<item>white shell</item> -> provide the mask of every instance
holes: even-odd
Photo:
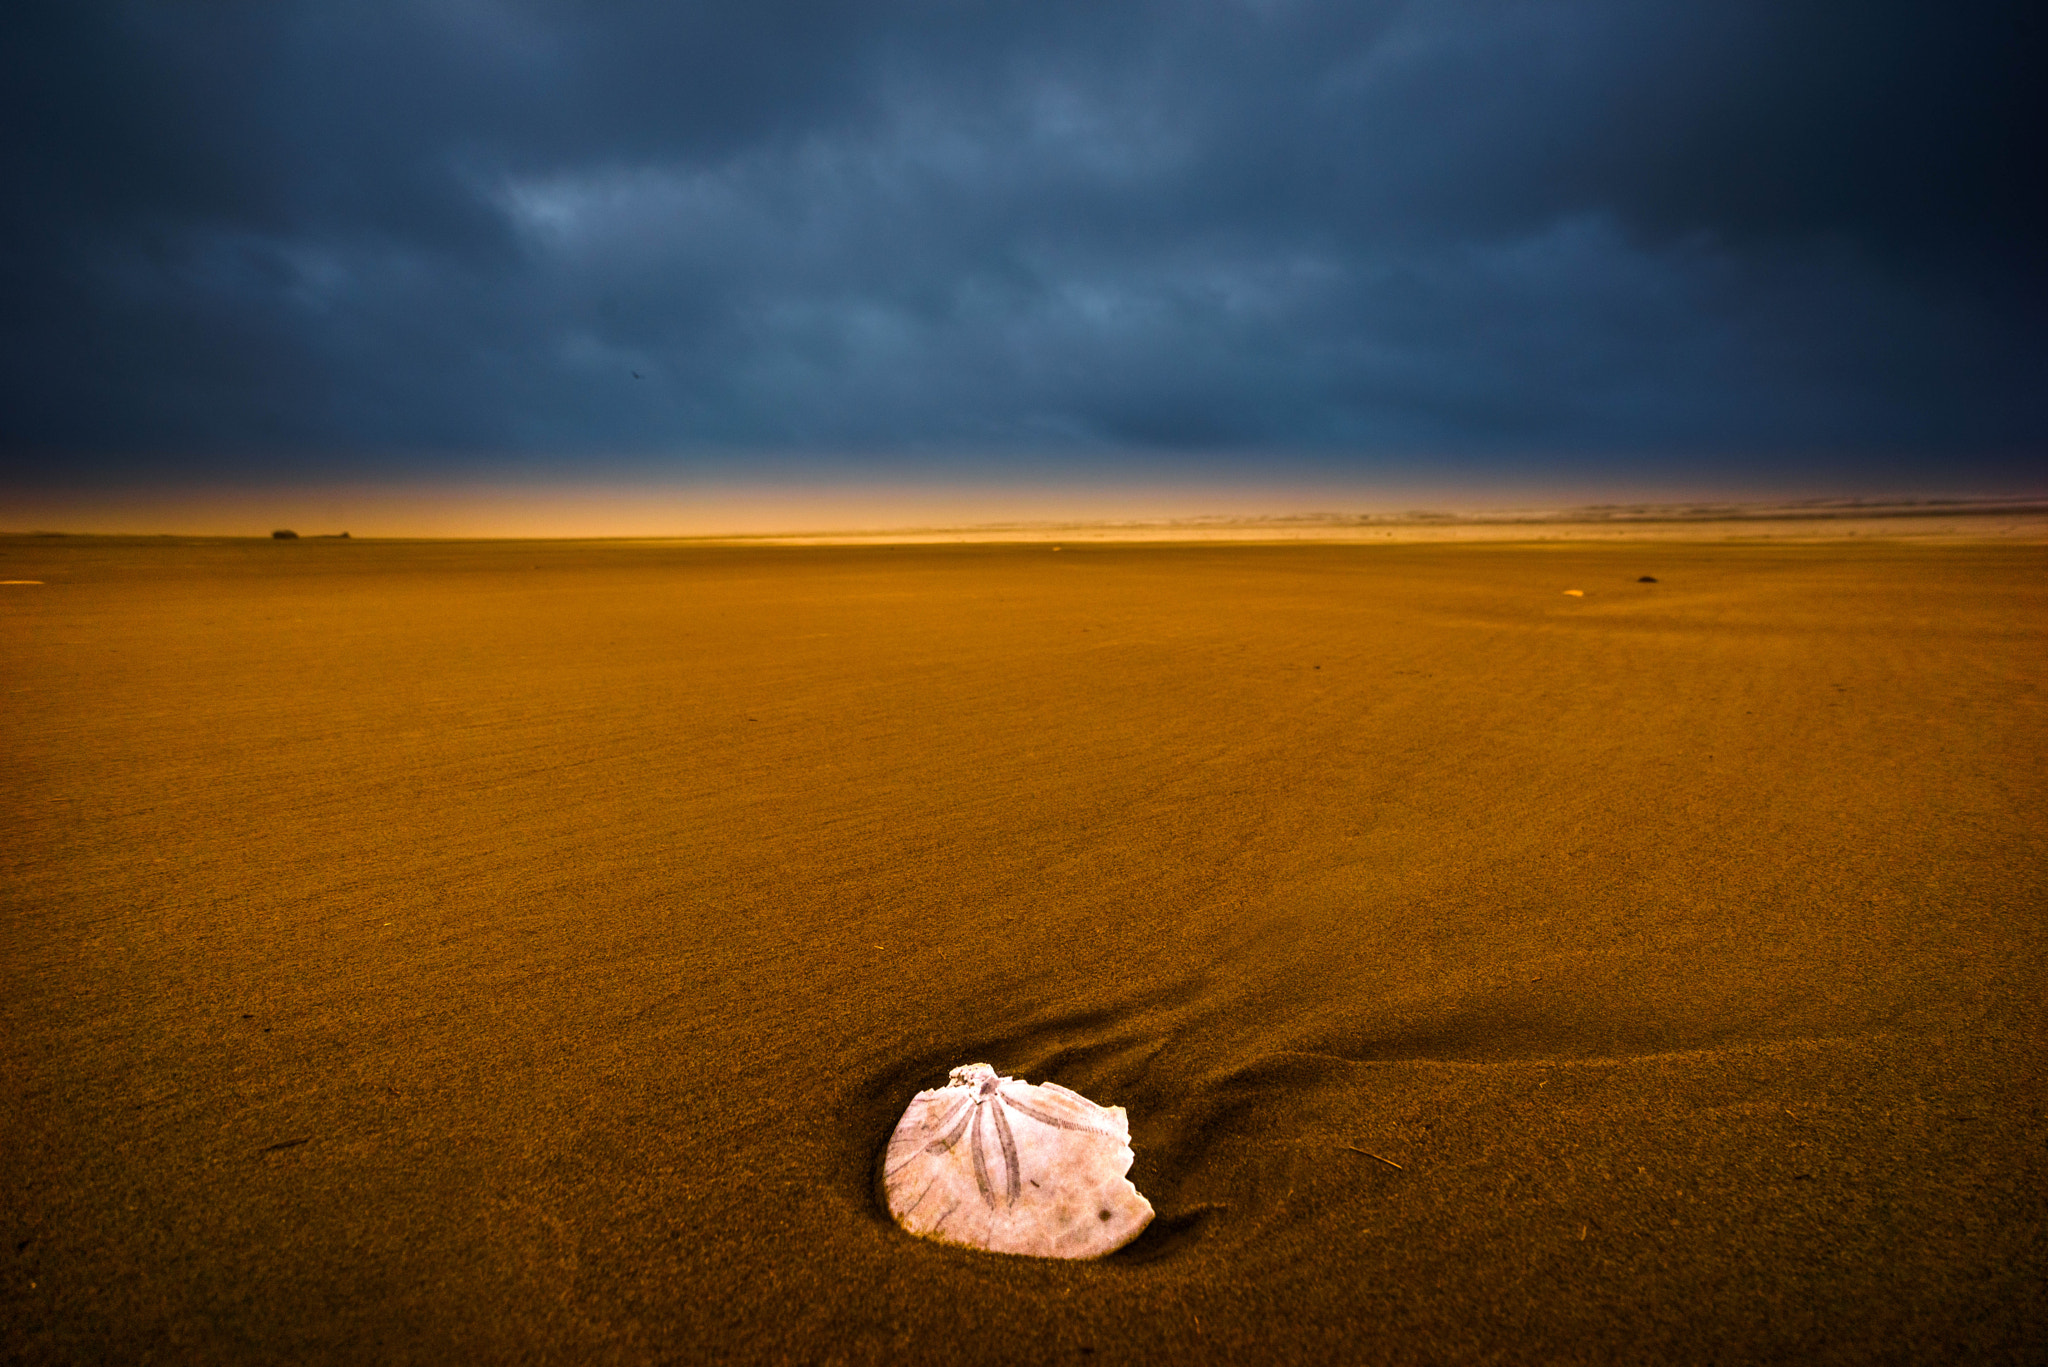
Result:
[[[1132,1240],[1153,1219],[1153,1208],[1125,1177],[1133,1160],[1124,1108],[1103,1107],[1057,1084],[1032,1085],[997,1073],[985,1063],[952,1069],[947,1086],[917,1093],[891,1136],[884,1160],[883,1185],[890,1213],[906,1231],[922,1237],[999,1252],[1047,1257],[1092,1258],[1112,1252]]]

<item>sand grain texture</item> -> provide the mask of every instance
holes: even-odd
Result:
[[[205,542],[6,538],[0,576],[44,581],[0,599],[6,822],[0,841],[4,1201],[0,1355],[22,1362],[175,1361],[2039,1361],[2048,1351],[2041,996],[2048,797],[2048,549],[2023,545],[709,548],[507,543]],[[1007,1259],[911,1239],[881,1209],[874,1164],[909,1096],[971,1059],[1124,1104],[1154,1225],[1100,1263]]]

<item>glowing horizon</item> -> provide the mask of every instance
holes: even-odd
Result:
[[[1358,517],[1541,515],[1601,506],[1715,504],[1778,506],[1801,502],[2013,501],[2039,497],[2038,491],[1725,487],[1502,482],[1496,484],[1345,481],[1056,483],[941,481],[471,481],[444,479],[376,482],[134,486],[112,489],[48,489],[0,493],[0,534],[264,536],[280,528],[311,536],[454,539],[645,539],[846,535]]]

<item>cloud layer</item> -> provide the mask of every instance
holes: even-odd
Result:
[[[1511,461],[1590,451],[1710,459],[1821,451],[2008,473],[2037,458],[2048,420],[2040,21],[2018,5],[1636,0],[976,4],[969,1],[703,4],[247,2],[216,5],[51,3],[32,6],[3,62],[11,211],[0,233],[8,306],[0,331],[0,438],[18,478],[64,462],[114,470],[396,467],[434,452],[732,460],[750,451],[1113,460],[1118,452],[1298,452],[1331,462],[1432,453]]]

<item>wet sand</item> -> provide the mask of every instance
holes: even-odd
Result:
[[[2048,836],[2048,547],[2013,544],[739,547],[5,538],[0,586],[1,833],[1,1354],[13,1361],[2041,1361],[2048,1345],[2048,1078],[2042,1020]],[[880,1211],[873,1163],[910,1093],[975,1060],[1126,1107],[1154,1226],[1124,1253],[1087,1265],[999,1258],[910,1240]]]

